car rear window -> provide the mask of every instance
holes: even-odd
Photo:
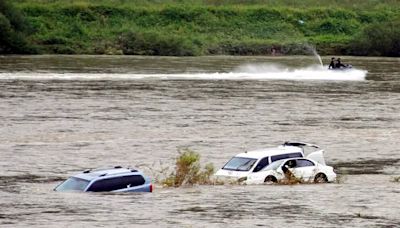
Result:
[[[92,184],[88,190],[88,191],[97,192],[112,191],[126,188],[138,186],[144,184],[145,182],[144,178],[140,175],[130,175],[132,176],[127,176],[111,178],[99,180]]]
[[[271,163],[275,161],[289,158],[303,157],[301,153],[290,153],[286,154],[283,154],[271,156]]]

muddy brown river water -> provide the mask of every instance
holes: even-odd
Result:
[[[309,66],[318,62],[313,57],[229,57],[225,56],[180,58],[165,57],[83,56],[0,56],[0,227],[257,227],[400,227],[400,183],[393,180],[400,175],[400,58],[375,58],[343,57],[344,61],[353,64],[354,70],[337,74]],[[237,186],[199,186],[180,188],[163,188],[157,185],[153,194],[93,194],[57,193],[52,190],[62,180],[85,169],[118,165],[138,167],[150,176],[163,167],[173,166],[178,148],[187,147],[201,154],[202,163],[212,162],[218,168],[232,156],[246,150],[278,145],[287,140],[298,140],[317,144],[326,149],[325,160],[339,172],[339,183],[326,184]]]

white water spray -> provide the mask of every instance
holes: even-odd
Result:
[[[239,67],[232,72],[224,73],[190,73],[168,74],[156,74],[104,73],[45,73],[33,72],[25,73],[21,72],[7,73],[0,73],[0,80],[80,80],[84,81],[97,80],[307,80],[330,81],[364,81],[367,73],[365,70],[352,69],[344,71],[333,71],[322,68],[318,65],[311,66],[303,68],[290,68],[285,66],[273,64],[248,64]]]
[[[236,69],[235,73],[241,74],[241,73],[253,78],[277,80],[314,80],[345,81],[363,81],[366,77],[367,71],[353,68],[348,70],[338,71],[329,70],[319,65],[314,65],[306,67],[300,68],[291,68],[286,66],[274,64],[250,64],[244,65]]]
[[[323,67],[323,63],[321,58],[319,54],[317,52],[315,48],[313,48],[312,51],[314,55],[315,56],[316,56],[319,61],[319,62],[321,66],[322,67]]]
[[[291,68],[283,65],[275,64],[249,64],[240,66],[231,72],[225,73],[185,73],[163,74],[156,73],[152,74],[122,73],[58,73],[24,72],[0,73],[0,80],[81,80],[85,81],[90,80],[319,80],[342,81],[360,81],[364,80],[368,71],[355,69],[355,68],[342,71],[327,70],[323,65],[322,59],[313,46],[306,44],[305,47],[312,52],[314,56],[318,59],[320,65],[315,65],[299,68]]]
[[[323,66],[323,64],[321,56],[318,54],[315,47],[311,45],[308,44],[304,45],[308,48],[306,49],[309,49],[312,53],[318,60],[321,66],[322,68]]]

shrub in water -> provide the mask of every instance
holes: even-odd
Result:
[[[296,177],[290,170],[287,170],[285,173],[285,178],[281,180],[278,182],[279,184],[288,185],[292,185],[297,184],[310,182],[300,178]]]
[[[179,151],[179,156],[176,158],[175,169],[167,178],[161,181],[163,185],[171,187],[176,187],[188,185],[201,184],[210,184],[213,182],[209,179],[214,172],[214,166],[211,164],[207,164],[202,172],[200,162],[200,155],[192,150],[186,148]]]
[[[392,180],[392,182],[398,182],[399,184],[400,180],[400,176],[396,176],[398,177],[394,177]]]

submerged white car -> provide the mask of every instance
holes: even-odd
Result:
[[[282,161],[296,160],[297,158],[302,159],[299,163],[310,161],[309,165],[313,164],[314,170],[323,170],[320,175],[323,180],[326,176],[327,181],[331,181],[332,177],[331,173],[327,171],[332,167],[324,169],[325,163],[323,156],[323,151],[317,145],[299,142],[285,142],[284,144],[277,147],[257,150],[241,153],[235,156],[229,161],[219,170],[215,173],[215,177],[220,178],[227,178],[247,181],[244,183],[258,183],[260,179],[262,179],[261,183],[264,183],[266,177],[270,176],[271,181],[277,181],[285,177],[278,175],[280,166],[283,163],[279,163],[276,161]],[[318,150],[309,154],[306,160],[304,153],[304,147],[310,147]],[[320,174],[318,172],[314,175]],[[306,177],[309,177],[308,173]]]
[[[325,165],[323,159],[321,150],[318,154],[313,154],[313,157],[319,157],[318,162],[312,159],[304,158],[294,158],[276,161],[266,167],[262,170],[256,173],[252,173],[247,176],[244,183],[249,184],[253,184],[274,183],[285,180],[292,179],[298,182],[308,182],[321,183],[332,182],[336,180],[336,174],[334,171],[333,167]]]

